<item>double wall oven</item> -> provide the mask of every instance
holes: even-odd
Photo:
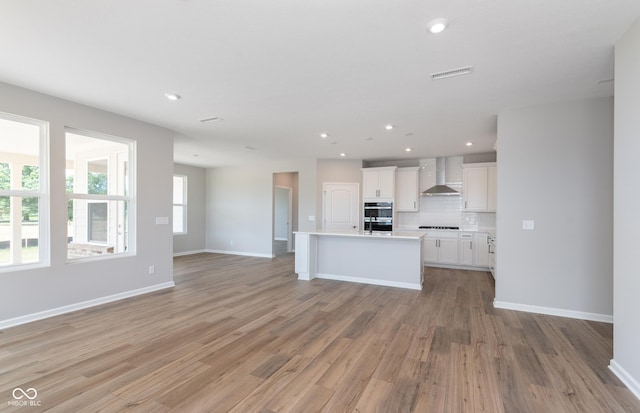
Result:
[[[374,231],[393,231],[393,202],[364,202],[364,225],[363,230],[371,232]]]

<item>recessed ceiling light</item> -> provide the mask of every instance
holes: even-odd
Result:
[[[214,122],[218,122],[223,120],[223,118],[217,117],[208,117],[210,118],[206,118],[200,119],[200,122],[205,123]]]
[[[341,158],[342,157],[346,157],[347,154],[343,152],[344,153],[340,153]]]
[[[466,146],[471,146],[474,144],[472,142],[468,142],[467,141]]]
[[[364,141],[370,141],[374,139],[372,137],[368,137],[364,139],[366,140]]]
[[[173,93],[165,93],[165,96],[168,100],[175,101],[179,100],[181,97],[180,95]]]
[[[324,139],[328,138],[329,135],[326,133],[322,133],[321,132],[320,137]]]
[[[395,126],[391,124],[387,124],[385,127],[386,130],[392,130],[394,127]]]
[[[448,24],[447,20],[443,18],[438,18],[433,20],[428,23],[428,29],[430,33],[435,34],[441,33],[441,32],[445,30]]]
[[[407,152],[411,152],[412,150],[412,148],[408,147],[404,150]]]

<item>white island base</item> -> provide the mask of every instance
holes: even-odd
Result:
[[[415,232],[394,232],[390,234],[369,234],[362,232],[295,232],[295,270],[300,280],[309,280],[319,278],[422,290],[423,276],[422,239],[425,233]]]

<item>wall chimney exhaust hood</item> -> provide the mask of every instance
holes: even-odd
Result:
[[[445,184],[445,180],[446,160],[444,157],[437,157],[436,160],[436,185],[422,192],[422,195],[431,196],[439,196],[460,195],[460,193]]]

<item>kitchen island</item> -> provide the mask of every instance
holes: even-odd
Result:
[[[423,274],[422,240],[426,232],[416,231],[407,231],[371,234],[360,231],[315,231],[311,232],[295,232],[295,270],[300,280],[309,280],[319,278],[380,285],[420,290],[422,288]]]

